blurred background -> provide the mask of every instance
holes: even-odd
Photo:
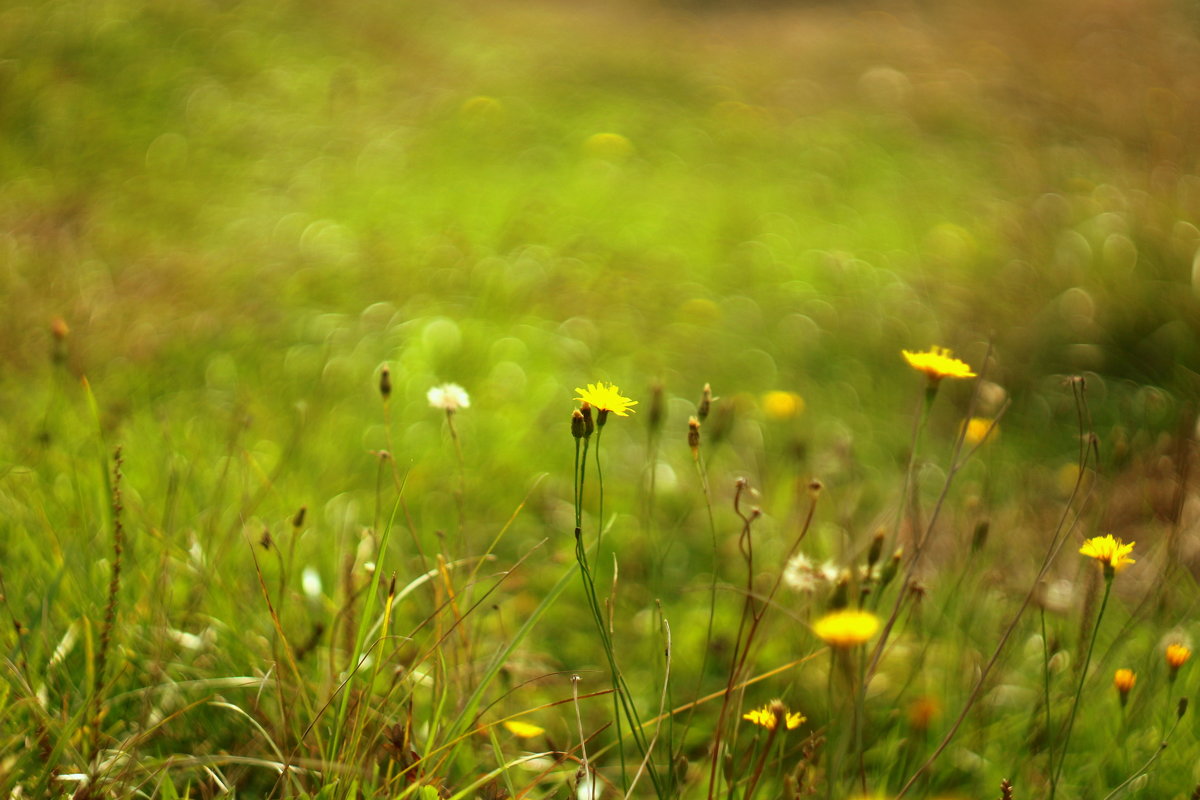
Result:
[[[989,376],[1014,401],[1006,434],[1037,448],[1058,416],[1072,433],[1075,409],[1058,386],[1063,374],[1088,373],[1099,425],[1175,432],[1197,387],[1200,39],[1196,9],[1187,2],[750,2],[746,0],[577,3],[525,2],[51,2],[6,5],[0,18],[0,285],[7,311],[0,320],[5,417],[38,417],[28,386],[56,347],[52,319],[69,328],[68,372],[89,376],[114,424],[145,403],[189,403],[180,420],[220,402],[276,419],[301,401],[322,416],[342,404],[367,409],[379,365],[394,361],[405,447],[437,446],[439,427],[423,410],[425,388],[444,379],[460,382],[490,414],[493,456],[527,474],[562,466],[528,444],[565,420],[572,388],[603,377],[642,399],[656,383],[693,404],[704,381],[751,419],[763,420],[762,393],[781,389],[802,398],[782,422],[802,458],[828,457],[797,472],[826,471],[852,441],[860,458],[890,461],[906,439],[912,383],[896,351],[946,345],[978,367],[991,341]],[[379,446],[359,425],[348,445]]]
[[[13,613],[33,626],[47,654],[77,612],[45,598],[52,584],[96,618],[109,575],[94,555],[107,546],[105,492],[88,483],[113,444],[124,443],[129,583],[136,616],[201,634],[260,606],[250,552],[265,530],[296,553],[285,624],[295,641],[318,640],[338,594],[363,585],[375,532],[391,507],[377,452],[392,452],[414,538],[457,529],[457,545],[476,553],[516,514],[499,554],[509,562],[551,538],[540,558],[570,564],[572,442],[568,426],[575,386],[609,380],[640,404],[603,435],[612,541],[638,608],[684,587],[707,592],[712,541],[685,430],[706,381],[718,399],[702,431],[723,555],[737,561],[732,479],[747,476],[764,511],[761,562],[776,570],[818,476],[828,496],[809,541],[814,558],[852,558],[894,510],[924,378],[905,366],[899,350],[947,346],[986,376],[974,413],[988,418],[1009,404],[997,434],[963,473],[946,524],[961,556],[981,522],[1004,534],[995,558],[1030,561],[1053,527],[1077,477],[1081,421],[1100,436],[1103,492],[1085,528],[1139,540],[1139,560],[1166,557],[1153,543],[1200,511],[1187,486],[1200,368],[1200,11],[1185,0],[895,1],[612,0],[608,2],[328,0],[10,0],[0,5],[0,525]],[[929,425],[918,485],[934,494],[970,397],[970,383],[945,381]],[[237,649],[206,651],[201,669],[239,676],[266,658],[272,629],[260,614]],[[455,415],[461,466],[443,412],[427,407],[426,390],[448,380],[464,386],[472,404]],[[509,583],[515,620],[535,606],[554,574],[532,570]],[[699,605],[679,634],[681,651],[704,646]],[[1069,375],[1087,378],[1086,414],[1074,402]],[[141,652],[170,654],[170,641],[149,632]],[[989,583],[1015,595],[1026,587],[998,570]],[[394,387],[386,410],[377,388],[385,364]],[[1158,574],[1148,570],[1119,588],[1138,592]],[[570,660],[565,637],[544,660]]]

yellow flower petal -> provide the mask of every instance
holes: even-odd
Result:
[[[582,403],[587,403],[600,411],[610,412],[623,417],[632,412],[631,406],[636,405],[638,402],[622,396],[617,385],[602,383],[588,384],[586,389],[576,387],[575,392],[580,396],[576,399]]]
[[[1101,537],[1094,537],[1085,541],[1078,552],[1083,555],[1097,560],[1107,568],[1115,571],[1135,562],[1135,560],[1127,556],[1132,552],[1135,542],[1125,543],[1109,534]]]
[[[969,365],[958,359],[952,357],[950,349],[933,346],[929,351],[919,352],[901,351],[902,355],[911,367],[926,374],[931,382],[935,383],[946,377],[963,378],[968,378],[976,376]]]
[[[516,720],[507,720],[502,723],[504,728],[519,738],[525,739],[532,738],[542,735],[546,730],[542,727],[529,723]]]
[[[799,712],[788,712],[781,700],[775,700],[759,709],[754,709],[743,714],[743,719],[772,731],[776,729],[778,720],[783,719],[786,730],[793,730],[805,722],[807,718]]]
[[[828,614],[815,622],[813,626],[814,633],[828,645],[838,648],[847,648],[862,644],[871,639],[879,628],[879,618],[870,612],[857,610],[843,610]]]

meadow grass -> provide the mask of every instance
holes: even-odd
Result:
[[[801,797],[1190,797],[1197,785],[1193,663],[1170,664],[1196,636],[1194,444],[1197,349],[1196,21],[1185,7],[1062,2],[1047,7],[694,5],[392,2],[50,3],[0,8],[0,285],[8,312],[0,322],[0,580],[4,680],[0,684],[0,791],[11,797]],[[591,432],[573,426],[574,390],[600,381],[639,403]],[[934,380],[900,354],[946,344],[979,375]],[[1135,544],[1135,563],[1110,572],[1079,547],[1108,533]],[[470,406],[451,408],[428,390],[451,381],[466,388]],[[1118,668],[1137,675],[1128,691],[1113,686]]]

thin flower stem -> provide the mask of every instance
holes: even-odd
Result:
[[[767,757],[778,734],[781,727],[786,727],[786,721],[777,719],[775,727],[769,728],[767,740],[762,746],[760,754],[743,795],[744,800],[751,800],[754,794],[763,771]]]
[[[596,438],[596,447],[594,453],[594,458],[597,478],[598,492],[598,522],[597,537],[593,556],[597,564],[600,564],[601,542],[604,530],[604,485],[600,453],[600,441],[603,429],[602,425],[597,427],[595,434]]]
[[[622,716],[628,722],[634,741],[647,765],[647,773],[658,795],[663,797],[663,791],[657,771],[647,757],[649,750],[644,730],[630,691],[617,664],[611,636],[604,621],[605,617],[596,592],[595,577],[590,565],[582,534],[582,507],[586,474],[589,440],[585,436],[581,450],[577,439],[576,445],[577,453],[576,525],[575,529],[576,553],[585,595],[609,666],[614,698],[614,713],[619,754],[622,772],[622,786],[629,786],[624,747],[624,735],[622,731]],[[601,502],[603,497],[603,482],[599,456],[599,439],[597,430],[596,464]],[[599,553],[599,536],[595,552]]]
[[[1079,468],[1074,487],[1064,506],[1063,511],[1041,564],[1030,588],[1002,634],[988,661],[980,672],[968,697],[957,717],[934,750],[901,787],[894,800],[901,800],[947,748],[965,720],[971,708],[981,695],[987,679],[1036,593],[1038,585],[1045,577],[1070,533],[1078,524],[1091,491],[1090,487],[1076,508],[1076,500],[1080,495],[1089,460],[1099,458],[1098,441],[1090,431],[1090,415],[1086,410],[1086,397],[1082,380],[1072,379],[1071,385],[1077,408],[1081,442]]]
[[[464,538],[465,534],[465,490],[466,486],[465,479],[465,462],[462,449],[461,441],[454,423],[454,408],[446,408],[447,423],[456,454],[458,473],[458,485],[457,498],[460,546],[464,549],[462,553],[464,557],[469,555]]]
[[[837,650],[830,647],[830,660],[827,683],[827,701],[828,717],[826,741],[825,747],[826,751],[826,800],[832,800],[833,796],[834,770],[832,731],[832,724],[835,716],[834,701],[834,693],[833,689]]]
[[[1043,680],[1046,734],[1048,751],[1048,764],[1051,770],[1055,762],[1054,757],[1054,735],[1052,724],[1050,685],[1049,654],[1044,605],[1040,610],[1040,618],[1043,649]]]
[[[1122,790],[1136,779],[1148,772],[1150,768],[1168,746],[1168,741],[1174,733],[1183,715],[1178,713],[1175,720],[1155,751],[1142,766],[1114,788],[1114,789],[1101,800],[1111,800],[1119,795]]]
[[[704,648],[700,667],[697,675],[695,695],[699,695],[709,664],[715,614],[719,558],[718,553],[718,539],[706,464],[698,450],[694,462],[704,497],[710,534],[712,551],[711,581],[709,589],[709,605]],[[689,712],[684,724],[679,739],[681,743],[685,740],[690,729],[694,714],[694,706]]]
[[[855,648],[858,664],[857,676],[858,684],[854,689],[855,706],[854,711],[854,725],[855,745],[857,752],[862,795],[867,795],[867,778],[865,762],[865,750],[863,740],[863,730],[864,726],[866,685],[865,674],[865,648],[861,646]]]
[[[1086,656],[1081,668],[1080,674],[1063,740],[1062,749],[1057,768],[1052,772],[1049,799],[1053,800],[1056,795],[1057,785],[1065,763],[1070,739],[1082,691],[1102,620],[1111,591],[1114,575],[1110,568],[1105,569],[1105,588],[1101,604],[1092,632]]]

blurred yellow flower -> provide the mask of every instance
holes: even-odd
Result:
[[[787,730],[792,730],[800,726],[807,719],[799,712],[788,712],[782,701],[775,700],[759,709],[755,709],[745,713],[742,718],[773,731],[777,728],[778,721],[783,720]]]
[[[936,698],[928,695],[923,695],[912,701],[908,707],[908,717],[910,726],[917,731],[927,731],[932,722],[940,714],[940,704]]]
[[[504,728],[517,737],[524,739],[533,738],[541,735],[545,732],[544,728],[533,724],[516,720],[507,720],[502,723]]]
[[[602,383],[588,384],[586,389],[580,388],[575,389],[579,401],[590,405],[600,411],[613,413],[623,417],[632,411],[630,407],[638,403],[621,395],[617,385]]]
[[[815,622],[813,626],[814,633],[827,644],[836,648],[848,648],[862,644],[872,638],[879,628],[879,618],[870,612],[858,610],[843,610],[828,614]]]
[[[952,357],[950,349],[933,346],[929,351],[916,353],[905,350],[901,351],[903,356],[910,366],[916,370],[924,372],[932,383],[937,383],[944,377],[967,378],[976,376],[969,365],[962,361]]]
[[[1115,670],[1114,677],[1114,687],[1123,695],[1127,695],[1136,684],[1137,676],[1131,669],[1124,668]]]
[[[804,399],[798,394],[790,391],[775,390],[765,393],[762,397],[761,407],[764,413],[768,418],[779,420],[789,419],[803,412],[805,405]]]
[[[1119,570],[1128,565],[1135,563],[1134,559],[1128,558],[1136,542],[1125,543],[1109,534],[1102,537],[1094,537],[1085,541],[1078,553],[1100,561],[1105,568],[1106,572]]]
[[[965,423],[965,440],[970,444],[974,445],[982,442],[986,437],[989,441],[993,441],[999,436],[999,428],[992,419],[979,417],[973,417]]]
[[[1191,651],[1187,646],[1179,643],[1172,643],[1166,648],[1165,657],[1173,675],[1184,663],[1190,659]]]

